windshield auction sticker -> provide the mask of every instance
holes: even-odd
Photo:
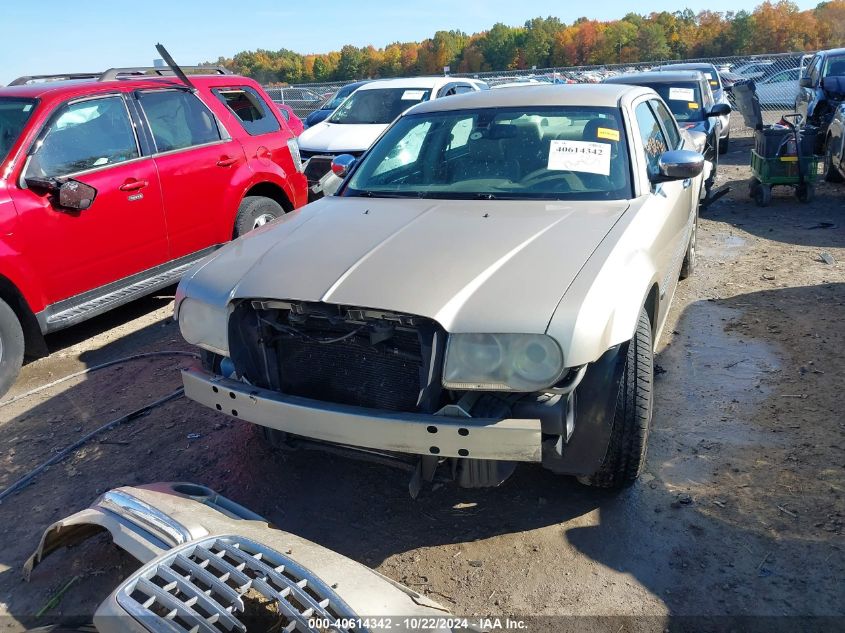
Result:
[[[425,94],[425,90],[405,90],[402,95],[401,100],[413,100],[417,101],[422,100]]]
[[[695,100],[695,96],[694,89],[690,88],[671,87],[669,91],[669,99],[672,100],[691,102]]]
[[[567,140],[551,140],[547,169],[559,171],[571,171],[609,176],[610,171],[611,146],[605,143]]]

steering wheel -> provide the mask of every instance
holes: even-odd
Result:
[[[576,178],[580,184],[580,178],[574,173],[561,171],[559,172],[551,171],[544,167],[534,170],[519,180],[520,183],[527,187],[532,186],[551,179],[565,178],[568,176]]]

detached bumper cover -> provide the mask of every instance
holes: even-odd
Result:
[[[392,618],[392,630],[409,631],[404,618],[422,618],[426,621],[449,616],[449,612],[434,601],[346,557],[271,525],[257,514],[204,486],[183,482],[117,488],[106,493],[90,507],[50,526],[23,571],[27,579],[42,558],[59,548],[74,545],[105,529],[117,545],[144,564],[100,605],[93,619],[99,633],[173,633],[265,630],[268,614],[279,629],[318,633],[329,629],[325,622],[356,620],[360,618]],[[330,630],[342,632],[349,628],[343,624]]]
[[[308,438],[350,446],[413,454],[531,462],[541,462],[541,423],[539,419],[497,419],[457,418],[424,414],[398,413],[333,404],[292,396],[254,387],[205,372],[199,368],[182,371],[186,397],[236,418]]]

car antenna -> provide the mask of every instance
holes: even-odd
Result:
[[[165,62],[173,72],[192,92],[196,92],[197,89],[184,72],[175,61],[162,44],[158,43],[154,46]]]

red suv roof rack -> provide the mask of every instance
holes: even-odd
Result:
[[[39,81],[50,81],[92,79],[99,81],[109,81],[123,79],[140,78],[144,76],[175,76],[174,71],[168,67],[127,67],[123,68],[111,68],[103,72],[87,73],[66,73],[46,75],[35,75],[18,77],[7,85],[12,86],[24,85]],[[223,66],[183,66],[182,69],[198,74],[217,74],[222,75],[233,74]]]

